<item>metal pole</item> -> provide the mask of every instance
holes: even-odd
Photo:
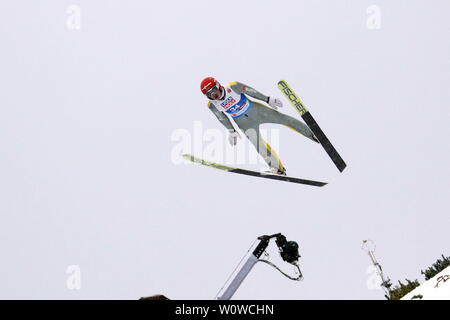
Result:
[[[250,272],[251,270],[258,261],[258,258],[254,255],[252,254],[248,259],[236,276],[232,281],[222,296],[218,297],[218,300],[230,300],[242,283],[243,281]]]

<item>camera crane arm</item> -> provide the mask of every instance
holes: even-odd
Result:
[[[258,237],[259,243],[248,258],[222,295],[218,297],[218,300],[230,300],[257,262],[261,261],[267,263],[275,268],[291,280],[301,280],[303,277],[297,262],[300,256],[298,250],[298,244],[293,241],[287,241],[285,236],[280,233],[270,235],[265,235]],[[282,259],[287,262],[296,266],[299,272],[299,276],[295,278],[286,274],[274,264],[266,260],[261,260],[259,259],[266,249],[273,238],[275,238],[276,245],[278,246]]]

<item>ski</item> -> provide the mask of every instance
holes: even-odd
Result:
[[[270,179],[289,182],[308,185],[314,186],[321,187],[328,184],[324,182],[302,179],[298,178],[279,175],[274,174],[255,171],[239,168],[235,168],[201,159],[189,154],[184,154],[183,158],[194,163],[197,163],[206,166],[225,171],[240,174],[257,177]]]
[[[337,151],[326,136],[317,123],[311,114],[301,100],[296,94],[286,81],[282,80],[278,82],[278,87],[283,93],[293,106],[300,115],[319,141],[338,169],[341,173],[345,168],[346,164]]]

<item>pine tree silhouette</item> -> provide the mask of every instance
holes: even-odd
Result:
[[[406,284],[404,284],[400,281],[398,281],[399,285],[393,287],[390,291],[390,295],[389,300],[399,300],[404,296],[420,285],[420,284],[417,279],[413,281],[411,281],[405,278]]]
[[[426,271],[421,270],[421,274],[425,275],[425,280],[428,280],[432,278],[437,274],[449,266],[450,266],[450,257],[445,257],[442,253],[442,260],[438,259],[432,266],[425,270]]]
[[[417,287],[421,285],[420,284],[417,279],[412,281],[405,279],[406,283],[405,284],[398,280],[399,285],[393,286],[389,278],[384,285],[389,290],[389,296],[385,295],[386,299],[391,300],[398,300],[400,299]],[[450,257],[445,257],[442,253],[442,259],[438,259],[432,266],[425,270],[426,271],[421,270],[421,274],[425,275],[425,280],[428,280],[432,278],[450,265]],[[412,299],[421,299],[423,296],[419,294],[413,297]]]

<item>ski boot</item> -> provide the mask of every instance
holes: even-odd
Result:
[[[285,168],[279,169],[281,168],[273,168],[273,167],[268,170],[266,170],[263,172],[271,174],[280,175],[286,176],[287,174],[286,175],[286,170]]]

